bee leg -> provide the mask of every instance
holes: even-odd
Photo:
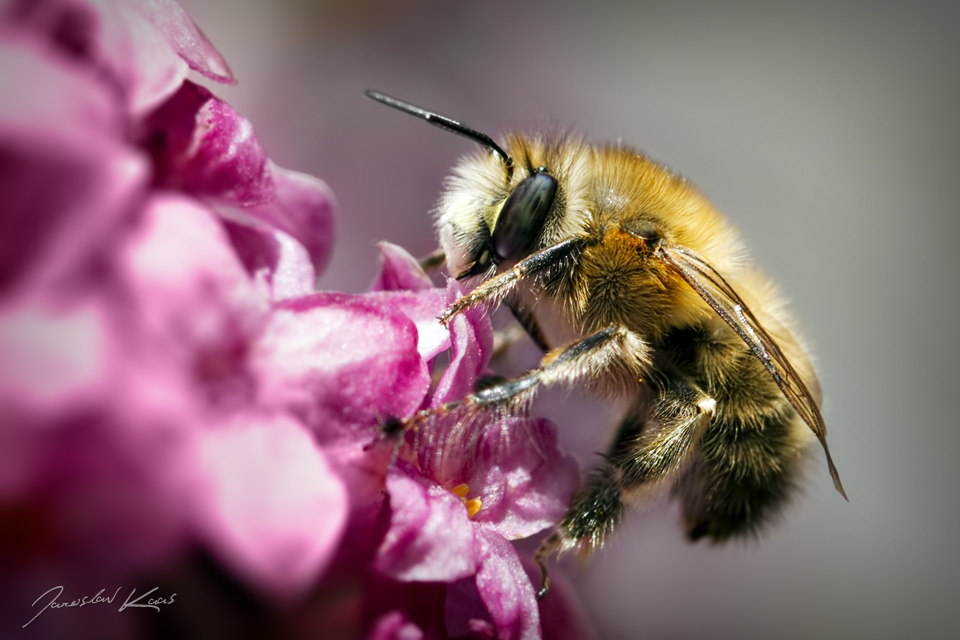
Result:
[[[669,373],[650,385],[656,396],[646,403],[639,403],[623,421],[618,436],[603,465],[591,473],[573,500],[570,509],[554,533],[544,541],[535,555],[535,560],[546,575],[545,563],[552,554],[576,548],[587,554],[598,548],[620,520],[626,502],[636,502],[650,497],[676,477],[689,460],[715,412],[716,402],[681,375]],[[546,581],[542,590],[548,588],[550,582]]]
[[[473,393],[460,400],[422,410],[401,422],[403,431],[417,431],[422,425],[455,412],[465,421],[476,419],[488,420],[490,415],[524,415],[540,386],[560,383],[573,386],[577,384],[600,391],[620,395],[625,388],[637,393],[641,388],[640,382],[643,372],[650,366],[649,347],[638,334],[618,325],[612,325],[579,341],[552,351],[544,357],[539,367],[513,379],[488,378],[480,381]]]
[[[497,304],[511,292],[519,282],[529,277],[534,277],[554,270],[578,255],[589,242],[586,238],[574,237],[542,249],[521,260],[510,269],[482,283],[471,292],[454,303],[440,316],[440,321],[446,325],[455,315],[468,308],[483,302]]]
[[[439,248],[430,254],[419,260],[419,267],[426,272],[434,270],[444,265],[446,261],[445,251]]]
[[[461,403],[479,408],[497,410],[510,414],[522,413],[542,385],[581,383],[589,387],[595,385],[602,390],[611,390],[614,386],[640,388],[638,383],[649,362],[649,348],[637,334],[617,325],[612,325],[575,343],[554,350],[545,356],[540,366],[519,377],[490,386],[467,397]]]
[[[512,313],[525,334],[529,336],[540,349],[545,353],[551,350],[542,332],[531,311],[521,306],[514,296],[510,296],[506,299],[505,303]]]

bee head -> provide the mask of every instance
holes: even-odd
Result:
[[[533,171],[510,191],[508,195],[492,213],[491,220],[492,232],[485,219],[481,223],[482,231],[474,239],[473,264],[455,276],[459,279],[464,279],[486,272],[491,266],[523,258],[536,247],[549,212],[553,206],[558,186],[557,178],[550,174],[544,166]]]
[[[519,260],[537,248],[558,192],[558,179],[544,166],[534,165],[524,149],[525,167],[516,175],[514,159],[490,137],[449,118],[375,91],[367,91],[366,95],[373,100],[424,120],[447,131],[469,138],[489,150],[489,154],[467,158],[448,182],[447,194],[440,208],[440,238],[451,274],[461,280],[493,271],[501,263]]]

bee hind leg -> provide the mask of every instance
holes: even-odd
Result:
[[[650,400],[638,402],[622,422],[617,438],[601,466],[590,473],[557,529],[541,545],[534,558],[546,579],[538,595],[543,596],[550,585],[545,565],[550,556],[576,548],[586,555],[599,548],[621,519],[626,503],[642,502],[656,495],[674,481],[690,459],[715,412],[715,401],[680,374],[658,375],[658,382],[649,384],[655,396]]]

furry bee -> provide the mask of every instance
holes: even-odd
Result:
[[[521,412],[540,385],[576,383],[596,392],[630,398],[630,406],[601,466],[590,473],[560,524],[535,555],[547,581],[545,562],[554,553],[576,548],[588,552],[600,546],[619,521],[625,507],[669,490],[680,502],[688,538],[721,541],[754,533],[779,512],[795,488],[805,449],[815,435],[822,446],[835,488],[846,497],[826,443],[826,428],[820,412],[821,391],[806,351],[791,331],[792,319],[769,279],[749,263],[737,232],[690,183],[626,145],[594,146],[571,134],[507,135],[502,148],[488,136],[445,117],[371,90],[370,98],[479,143],[484,148],[461,159],[449,177],[435,214],[441,248],[433,262],[445,261],[451,276],[478,281],[477,287],[444,312],[443,323],[470,306],[506,304],[546,355],[537,369],[476,393],[465,401],[479,406]]]

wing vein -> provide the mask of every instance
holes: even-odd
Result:
[[[826,426],[818,406],[808,388],[773,338],[723,276],[706,260],[686,247],[661,243],[654,254],[683,279],[734,331],[745,343],[764,366],[791,405],[816,436],[825,452],[831,477],[838,492],[847,499],[826,441]]]

